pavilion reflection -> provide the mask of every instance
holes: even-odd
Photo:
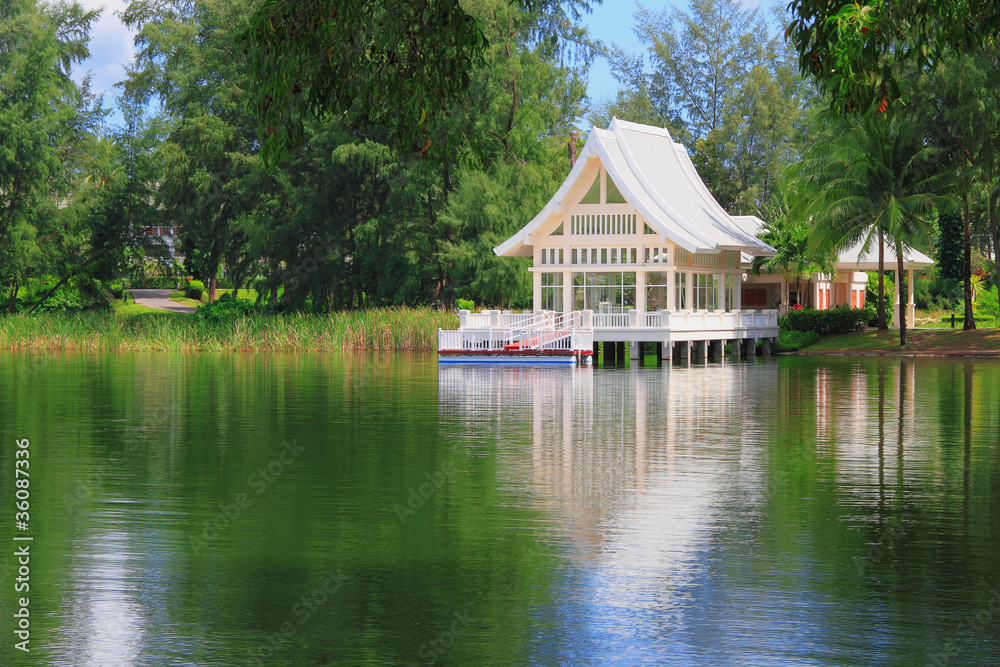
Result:
[[[759,486],[762,449],[755,444],[768,423],[764,406],[777,396],[778,366],[773,363],[703,365],[662,369],[605,370],[468,366],[444,366],[439,369],[439,407],[442,423],[501,442],[500,456],[511,488],[528,491],[535,506],[569,521],[575,545],[588,554],[612,547],[617,537],[636,534],[636,530],[662,536],[667,551],[711,524],[715,509],[743,485]]]

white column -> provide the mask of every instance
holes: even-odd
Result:
[[[735,273],[733,275],[735,283],[735,304],[734,308],[737,310],[742,310],[742,289],[743,279],[742,273]]]
[[[687,305],[687,310],[694,310],[693,274],[692,272],[686,272],[686,284],[685,288]]]
[[[640,313],[645,313],[647,310],[646,285],[646,271],[641,269],[636,271],[636,310]]]
[[[569,313],[574,311],[572,277],[572,271],[563,271],[563,313]]]
[[[665,309],[671,311],[676,310],[676,288],[675,283],[676,269],[668,269],[666,273],[667,275],[667,290]]]
[[[533,271],[533,310],[537,312],[541,310],[542,306],[541,287],[541,273],[538,271]],[[536,256],[536,263],[538,259]]]

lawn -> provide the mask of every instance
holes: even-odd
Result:
[[[196,308],[205,305],[205,301],[197,301],[186,297],[183,290],[176,290],[170,293],[169,298],[179,304]],[[238,294],[237,299],[244,300],[255,302],[257,297],[257,292],[254,290],[241,289]],[[224,294],[233,292],[233,289],[216,289],[216,300]],[[203,299],[207,299],[207,292],[203,294]]]
[[[827,352],[859,353],[872,352],[894,353],[898,352],[940,354],[953,354],[1000,353],[1000,328],[982,328],[970,331],[947,329],[912,329],[908,331],[908,346],[900,347],[898,330],[882,331],[868,331],[826,336],[816,343],[803,349],[802,353]]]
[[[170,300],[182,305],[194,308],[200,307],[203,303],[203,302],[192,299],[186,297],[184,290],[175,290],[169,294]]]
[[[134,298],[130,298],[127,304],[121,299],[115,299],[110,302],[111,309],[117,314],[128,315],[155,313],[163,313],[166,311],[161,311],[134,303]]]

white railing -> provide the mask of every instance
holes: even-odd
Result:
[[[514,314],[510,313],[501,313],[499,317],[499,325],[502,327],[523,327],[529,322],[530,322],[534,315],[531,313],[518,313]]]
[[[456,351],[496,352],[505,351],[562,351],[591,350],[593,343],[593,331],[585,330],[557,329],[526,329],[512,330],[490,329],[462,329],[460,330],[439,330],[439,350]]]
[[[751,311],[693,310],[648,312],[640,313],[634,309],[624,312],[610,312],[574,311],[567,313],[548,311],[516,314],[487,311],[480,313],[460,312],[460,330],[474,330],[480,335],[485,331],[494,330],[499,332],[496,336],[511,343],[531,332],[597,328],[605,329],[661,328],[687,331],[702,330],[729,330],[741,328],[778,328],[778,310]]]
[[[593,313],[593,326],[597,328],[629,328],[629,314],[606,313]]]

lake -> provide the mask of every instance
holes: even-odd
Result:
[[[625,369],[438,367],[434,355],[405,356],[11,353],[0,353],[0,504],[9,514],[0,523],[0,617],[4,618],[0,662],[5,665],[628,665],[971,665],[1000,664],[1000,361],[826,357],[788,357]],[[15,526],[15,465],[30,451],[30,514],[25,531]],[[30,654],[15,648],[20,597],[30,596]],[[17,549],[30,544],[30,593],[17,593]]]

